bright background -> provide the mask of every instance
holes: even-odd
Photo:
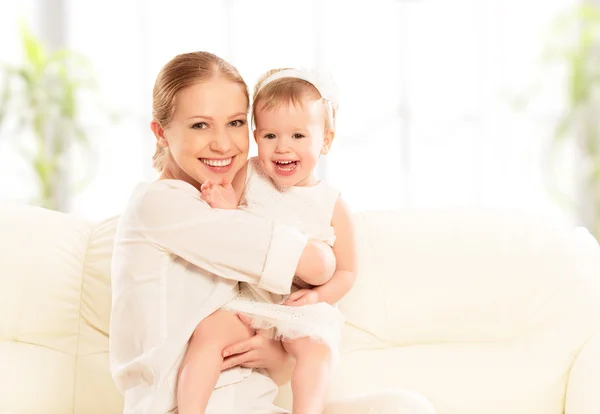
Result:
[[[558,70],[549,70],[541,61],[548,25],[557,14],[574,4],[576,0],[373,0],[369,1],[327,0],[171,0],[167,2],[155,0],[9,0],[0,2],[0,61],[16,63],[23,57],[19,42],[18,18],[25,18],[32,30],[50,45],[69,47],[87,56],[93,64],[103,105],[120,116],[116,122],[84,109],[85,127],[95,151],[96,168],[93,181],[70,199],[69,211],[95,220],[120,213],[134,184],[157,178],[150,161],[155,143],[149,128],[152,84],[161,66],[178,53],[199,50],[208,50],[235,64],[251,87],[262,72],[273,67],[318,67],[332,74],[342,94],[336,139],[332,151],[320,166],[319,175],[340,189],[354,210],[412,207],[473,207],[528,208],[553,211],[561,207],[548,189],[549,180],[544,163],[548,143],[564,103],[565,74]],[[35,180],[13,143],[21,138],[0,129],[0,201],[27,202],[36,191]],[[516,105],[522,95],[542,81],[545,86],[526,110]],[[83,174],[76,165],[92,163],[76,159],[69,173]],[[573,189],[564,170],[567,191]]]

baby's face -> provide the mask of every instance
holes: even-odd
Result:
[[[254,136],[257,143],[259,160],[262,168],[279,187],[301,186],[312,186],[318,182],[314,173],[320,154],[324,152],[324,146],[329,139],[329,135],[325,131],[325,112],[322,104],[319,100],[303,99],[296,106],[292,103],[283,104],[269,111],[261,110],[256,111],[256,128]]]

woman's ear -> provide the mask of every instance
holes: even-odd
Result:
[[[322,147],[321,152],[322,155],[326,155],[329,151],[330,149],[335,136],[335,132],[333,131],[327,131],[324,138],[324,142]]]
[[[164,130],[160,124],[155,120],[152,120],[150,126],[150,127],[156,138],[158,146],[165,148],[168,147],[168,142],[164,134]]]

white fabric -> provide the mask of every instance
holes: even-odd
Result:
[[[340,192],[322,181],[312,187],[292,187],[278,188],[261,168],[257,158],[251,158],[248,163],[245,188],[239,208],[256,216],[269,219],[281,224],[295,227],[310,239],[323,241],[333,246],[335,237],[331,223],[334,208]],[[321,303],[299,307],[282,306],[288,296],[272,293],[258,286],[241,282],[239,295],[222,308],[233,313],[241,313],[251,318],[254,329],[271,330],[273,339],[290,340],[307,337],[326,344],[332,349],[336,361],[341,343],[341,330],[343,323],[343,317],[337,308],[326,303]],[[307,285],[299,279],[294,278],[293,292]]]
[[[353,395],[330,402],[327,406],[323,414],[428,414],[435,414],[436,412],[432,404],[422,396],[414,392],[405,390],[391,389]]]
[[[354,407],[364,407],[360,414],[390,413],[423,414],[427,406],[408,412],[370,409],[384,399],[400,400],[377,395],[358,401],[351,396],[395,387],[416,391],[433,403],[438,414],[595,414],[600,412],[597,395],[600,367],[600,249],[588,233],[560,223],[555,218],[515,211],[404,210],[355,214],[359,275],[354,290],[339,304],[347,319],[339,371],[333,380],[330,407],[339,407],[340,397],[352,405],[326,414],[354,414]],[[0,401],[0,413],[57,414],[123,414],[123,401],[110,376],[108,353],[109,316],[111,307],[110,266],[116,223],[114,218],[95,224],[76,217],[35,208],[0,204]],[[276,404],[290,409],[289,386],[280,388]],[[259,243],[262,238],[259,233],[251,235]]]
[[[266,278],[279,294],[289,292],[296,265],[306,243],[306,238],[295,229],[279,226],[280,231],[275,232],[273,223],[241,211],[228,211],[212,209],[200,199],[200,192],[190,184],[177,180],[163,180],[148,184],[140,184],[135,190],[126,210],[119,221],[112,264],[112,281],[113,301],[110,330],[111,367],[117,386],[125,395],[125,413],[162,413],[174,408],[175,383],[179,362],[193,331],[200,321],[232,299],[237,293],[237,281],[243,281],[253,286]],[[250,374],[250,369],[236,368],[222,373],[217,387],[239,382]],[[285,260],[270,257],[271,246],[278,246],[278,251],[286,251]],[[266,266],[269,261],[278,265]]]
[[[283,188],[275,186],[273,182],[261,168],[257,157],[249,158],[245,187],[239,208],[256,216],[265,218],[269,217],[276,222],[295,227],[302,233],[312,240],[321,240],[333,246],[336,238],[331,223],[335,206],[340,194],[339,190],[322,181],[314,186],[305,187],[295,186]]]
[[[288,411],[276,406],[273,402],[277,394],[278,389],[275,383],[268,377],[255,371],[253,371],[244,381],[233,384],[229,386],[221,387],[214,390],[207,407],[206,414],[283,414],[288,413]]]
[[[273,404],[273,400],[277,392],[277,388],[269,378],[254,371],[242,382],[226,387],[217,388],[213,393],[205,414],[285,414],[290,412]],[[405,390],[391,389],[368,393],[363,393],[332,401],[328,403],[323,414],[435,414],[435,410],[431,403],[417,393]]]
[[[600,331],[593,338],[589,340],[581,350],[569,373],[565,412],[567,414],[591,414],[600,413],[600,394],[598,389],[600,385]]]

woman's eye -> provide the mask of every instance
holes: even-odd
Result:
[[[306,137],[303,134],[297,133],[293,135],[293,138],[298,139]]]
[[[277,137],[273,134],[267,134],[263,136],[265,137],[263,138],[269,139],[273,139]]]
[[[242,120],[235,120],[230,123],[230,126],[235,127],[240,127],[246,124],[246,121]]]
[[[191,128],[194,129],[205,129],[209,126],[204,122],[199,122],[194,124],[193,124]]]

